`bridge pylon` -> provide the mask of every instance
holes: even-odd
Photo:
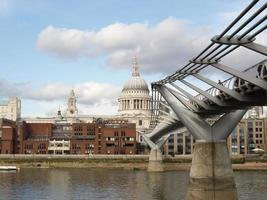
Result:
[[[163,162],[163,155],[161,150],[166,141],[169,137],[171,135],[177,132],[180,128],[184,127],[184,126],[178,119],[174,114],[166,113],[168,114],[163,117],[163,119],[150,133],[146,133],[142,134],[142,136],[145,141],[149,146],[150,148],[150,152],[148,166],[147,171],[150,172],[160,172],[164,171]]]
[[[194,150],[192,160],[192,164],[190,172],[190,182],[189,187],[187,193],[187,200],[196,200],[200,199],[207,200],[237,200],[238,198],[231,162],[225,140],[220,141],[197,141],[194,146]]]
[[[227,138],[241,119],[247,110],[238,110],[231,112],[225,114],[216,120],[215,120],[213,124],[208,123],[204,117],[185,108],[180,105],[179,101],[166,86],[155,86],[157,89],[168,103],[179,119],[190,132],[196,140],[193,153],[191,170],[190,171],[190,182],[186,200],[206,199],[204,200],[224,200],[222,199],[234,200],[238,199],[231,162],[226,142]]]
[[[149,172],[162,172],[164,171],[163,162],[163,157],[162,153],[161,148],[169,136],[167,135],[161,138],[159,141],[155,142],[154,142],[148,137],[144,134],[142,135],[147,144],[149,145],[150,149],[149,160],[147,170]]]
[[[150,172],[162,172],[164,171],[163,162],[163,157],[162,153],[160,149],[156,148],[157,149],[152,149],[150,150],[149,161],[147,171]]]

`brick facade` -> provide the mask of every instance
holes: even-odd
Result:
[[[75,123],[71,124],[67,123],[31,123],[21,122],[17,123],[8,120],[0,126],[2,132],[0,142],[0,150],[1,154],[11,154],[15,153],[26,154],[46,154],[50,153],[57,154],[136,154],[136,131],[135,124],[125,123],[103,123],[105,122],[97,123]],[[4,125],[8,123],[10,124],[8,126]]]

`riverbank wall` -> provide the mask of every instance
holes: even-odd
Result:
[[[36,155],[10,154],[6,155],[2,154],[0,157],[0,166],[14,165],[20,168],[32,168],[30,167],[39,168],[98,168],[134,170],[146,170],[148,163],[149,155],[39,155],[41,154]],[[232,156],[232,162],[234,170],[267,170],[267,154],[261,155],[253,154],[255,155],[245,155]],[[190,155],[179,155],[174,157],[168,156],[164,156],[164,168],[166,171],[175,170],[189,170],[191,165],[191,159],[192,159]]]

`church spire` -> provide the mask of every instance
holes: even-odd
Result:
[[[66,116],[74,116],[78,114],[78,110],[76,104],[76,100],[77,102],[76,98],[75,93],[73,88],[70,93],[70,95],[68,99],[68,107],[66,112]]]
[[[136,56],[134,56],[132,66],[132,75],[133,77],[140,76],[139,69],[138,61]]]

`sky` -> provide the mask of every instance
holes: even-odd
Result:
[[[0,0],[0,99],[5,99],[12,96],[18,96],[22,101],[22,117],[32,117],[54,115],[59,106],[62,110],[66,109],[67,99],[71,89],[75,90],[77,96],[79,113],[84,114],[115,114],[117,110],[117,99],[124,84],[131,74],[131,65],[134,54],[138,58],[142,76],[149,84],[175,71],[195,55],[208,44],[212,36],[221,32],[250,2],[249,0],[163,0],[104,0],[98,1],[86,0]],[[250,59],[244,58],[244,62]]]

